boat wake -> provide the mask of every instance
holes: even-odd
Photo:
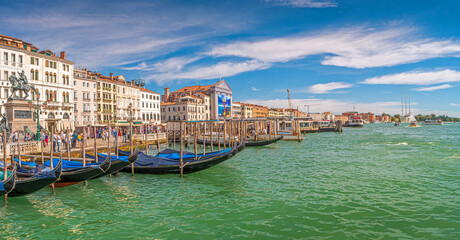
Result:
[[[392,144],[386,144],[389,145],[396,145],[394,146],[399,145],[405,145],[405,146],[409,144],[405,142],[400,142],[402,143]]]

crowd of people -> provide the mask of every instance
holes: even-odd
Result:
[[[77,148],[81,148],[83,144],[83,140],[84,136],[80,128],[80,131],[63,131],[55,132],[54,135],[49,131],[42,131],[40,134],[40,139],[44,148],[46,148],[51,146],[53,152],[60,152]],[[128,143],[130,138],[130,131],[126,128],[113,128],[109,131],[106,127],[102,127],[97,129],[96,131],[88,131],[88,134],[86,134],[86,139],[94,139],[94,137],[107,141],[109,138],[109,132],[113,141],[118,141],[120,138],[122,143]],[[21,141],[25,142],[30,141],[36,141],[37,139],[36,134],[32,134],[25,132],[21,132],[15,131],[9,135],[9,139],[7,139],[7,142],[16,142]],[[138,133],[144,134],[146,130],[148,134],[155,133],[157,129],[149,128],[145,129],[143,128],[138,129]],[[0,143],[3,143],[4,137],[0,132]]]

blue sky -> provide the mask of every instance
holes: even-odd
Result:
[[[41,49],[50,49],[57,52],[64,50],[77,67],[87,67],[107,75],[111,72],[123,75],[129,79],[140,78],[147,80],[147,87],[162,94],[165,85],[174,90],[186,85],[209,84],[223,78],[230,84],[234,93],[234,100],[279,107],[287,107],[287,88],[291,89],[294,106],[306,111],[305,105],[311,105],[311,112],[328,111],[339,112],[352,110],[354,105],[360,111],[400,113],[401,83],[407,83],[411,91],[412,110],[413,114],[436,113],[460,117],[460,1],[390,1],[290,0],[199,1],[8,1],[0,0],[0,32],[32,43]]]

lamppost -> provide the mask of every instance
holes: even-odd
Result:
[[[45,101],[42,106],[38,103],[40,103],[40,93],[37,89],[35,96],[36,94],[36,99],[32,99],[36,101],[35,104],[32,100],[28,101],[29,107],[31,110],[32,111],[33,109],[34,118],[36,118],[37,126],[37,132],[36,137],[37,141],[41,141],[41,136],[40,131],[41,133],[40,121],[39,123],[41,111],[43,105],[43,110],[47,108],[47,104]]]
[[[132,139],[133,131],[133,125],[132,108],[132,103],[129,103],[128,107],[130,114],[130,131],[129,135],[130,139],[131,150],[130,151],[132,155],[133,152],[133,143]]]

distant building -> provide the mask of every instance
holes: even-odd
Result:
[[[252,111],[253,107],[252,109],[252,104],[241,103],[242,108],[242,112],[243,118],[248,119],[252,118],[253,116]]]
[[[339,121],[339,120],[343,122],[344,124],[347,120],[348,122],[348,116],[342,115],[335,115],[335,121]]]
[[[165,92],[162,98],[162,103],[170,103],[175,102],[186,94],[197,96],[201,94],[209,97],[209,102],[206,103],[206,98],[204,98],[203,104],[205,104],[205,108],[209,113],[209,118],[214,120],[228,118],[232,117],[232,90],[224,79],[223,79],[211,85],[207,85],[203,86],[199,85],[194,86],[184,87],[174,92],[169,93],[169,88],[165,88]]]
[[[322,116],[322,119],[325,120],[330,121],[334,121],[335,119],[335,115],[333,113],[329,112],[324,112]]]
[[[242,118],[242,107],[241,103],[237,102],[233,102],[232,105],[232,110],[233,114],[232,117],[238,119]]]
[[[182,120],[191,121],[202,120],[206,120],[204,99],[188,94],[181,97],[174,99],[177,101],[171,102],[161,103],[161,121],[165,123],[169,121]]]

